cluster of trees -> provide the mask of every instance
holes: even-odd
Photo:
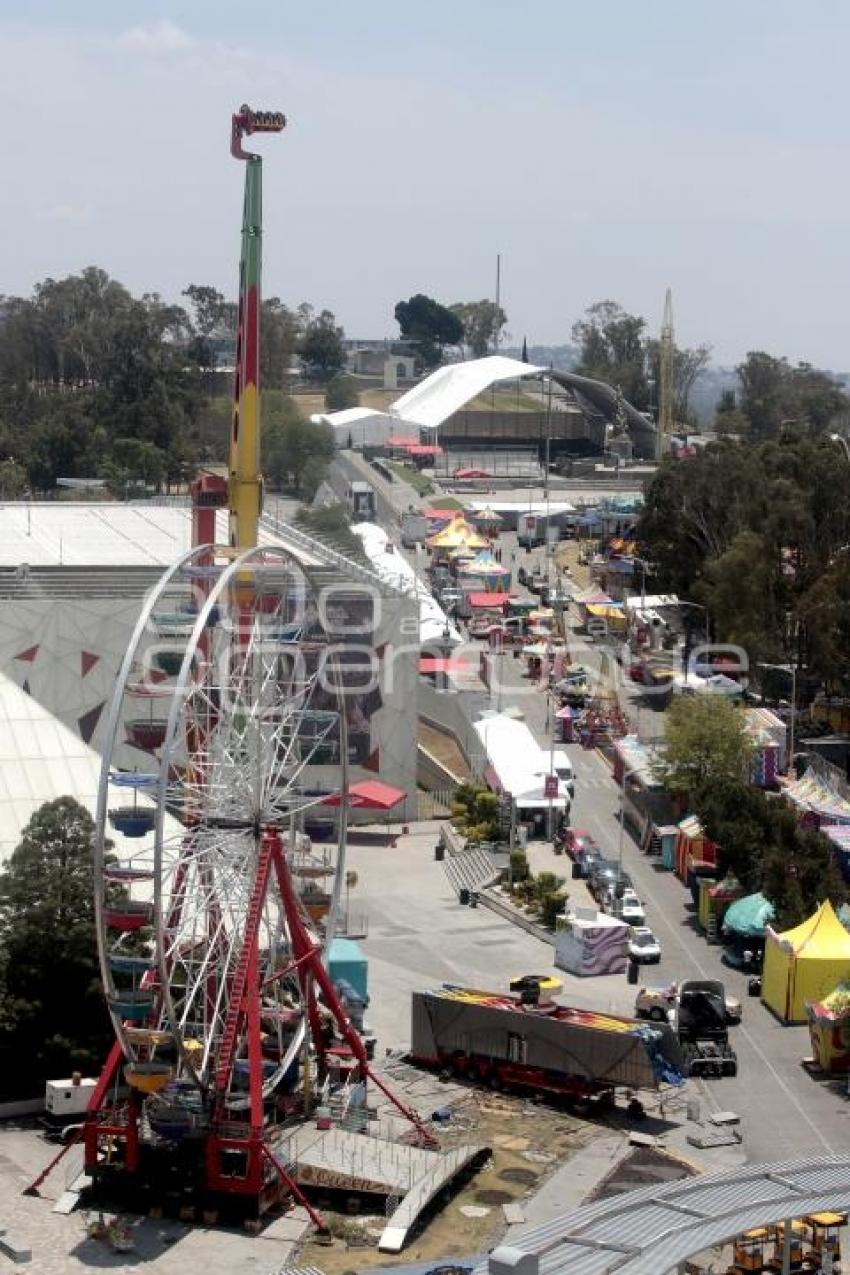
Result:
[[[45,1079],[67,1077],[75,1070],[96,1075],[113,1039],[99,975],[92,885],[93,873],[92,850],[94,824],[88,812],[69,796],[43,805],[32,817],[0,877],[0,1097],[7,1099],[43,1095]]]
[[[158,489],[185,481],[200,464],[226,459],[230,421],[230,376],[217,375],[217,369],[232,356],[237,307],[215,288],[191,283],[185,290],[186,307],[167,304],[155,293],[138,298],[100,269],[89,267],[80,274],[38,284],[31,297],[0,297],[0,500],[53,490],[60,477],[105,479],[112,493],[120,497],[142,486]],[[273,296],[262,303],[260,363],[267,421],[264,438],[270,481],[311,492],[332,450],[328,437],[300,418],[294,405],[283,394],[297,352],[322,380],[334,376],[345,363],[341,329],[330,312],[303,304],[293,311]],[[352,406],[352,387],[340,378],[335,385],[336,400]]]
[[[847,890],[835,865],[830,843],[822,834],[803,828],[790,808],[748,783],[753,747],[746,733],[741,709],[724,698],[675,700],[667,714],[665,747],[657,765],[657,776],[670,793],[681,797],[700,819],[708,836],[719,845],[720,868],[733,873],[748,892],[761,891],[775,906],[778,925],[783,929],[804,920],[828,896],[835,905],[847,898]]]
[[[484,357],[506,325],[507,317],[503,309],[492,301],[460,302],[447,306],[422,293],[398,302],[393,312],[403,339],[414,346],[417,358],[425,368],[433,368],[441,362],[446,348],[468,349],[474,357]]]
[[[844,448],[827,435],[812,437],[786,433],[778,440],[749,445],[721,439],[684,463],[666,460],[649,485],[637,532],[642,551],[653,564],[657,587],[694,599],[709,609],[715,641],[733,643],[747,651],[750,661],[793,662],[815,681],[840,689],[850,677],[850,467]]]

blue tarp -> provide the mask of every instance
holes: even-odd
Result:
[[[765,934],[765,927],[774,919],[775,911],[773,904],[759,892],[734,901],[726,910],[722,924],[723,932],[746,938],[762,938]]]

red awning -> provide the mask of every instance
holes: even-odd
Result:
[[[419,666],[420,673],[450,672],[460,672],[465,671],[471,667],[468,661],[455,657],[427,657],[420,657]]]
[[[348,792],[348,803],[351,808],[364,808],[388,811],[406,799],[406,792],[377,780],[364,780],[350,786]],[[322,803],[323,805],[337,807],[341,804],[341,793],[336,793],[326,798]]]
[[[472,608],[497,609],[501,610],[511,599],[511,594],[506,592],[473,592],[468,595],[468,602]]]
[[[480,478],[484,479],[492,477],[489,471],[477,468],[461,468],[454,471],[453,477],[458,478],[466,478],[473,479]]]
[[[413,446],[418,445],[419,439],[414,437],[389,435],[386,445],[390,447],[407,448]]]
[[[458,516],[462,511],[457,508],[451,508],[427,507],[421,511],[426,518],[436,520],[450,520]]]
[[[416,444],[407,445],[406,450],[410,456],[434,456],[442,454],[443,449],[437,445]]]

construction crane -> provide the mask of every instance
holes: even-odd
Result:
[[[659,399],[659,408],[657,430],[657,460],[660,461],[669,449],[671,436],[674,428],[674,404],[673,373],[674,353],[675,349],[671,289],[666,290],[664,310],[660,336]]]
[[[280,133],[286,126],[285,116],[279,112],[255,111],[244,104],[232,118],[231,153],[233,157],[246,162],[245,188],[241,248],[237,332],[232,422],[229,456],[229,544],[242,551],[256,545],[262,501],[262,481],[260,463],[259,345],[260,341],[262,215],[262,158],[242,148],[243,137],[258,133]]]

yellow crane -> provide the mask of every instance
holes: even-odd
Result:
[[[659,405],[657,429],[657,459],[659,463],[669,449],[671,436],[674,428],[674,405],[673,368],[675,348],[671,289],[667,288],[660,336],[659,379]]]

